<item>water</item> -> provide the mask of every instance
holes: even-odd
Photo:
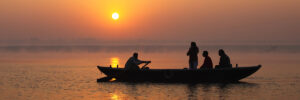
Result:
[[[219,56],[217,54],[218,48],[223,48],[231,58],[232,64],[242,66],[248,66],[262,64],[262,68],[254,74],[238,83],[201,83],[197,84],[169,83],[131,83],[115,82],[97,83],[95,79],[106,76],[100,73],[96,67],[98,65],[110,66],[113,58],[118,58],[117,64],[123,68],[126,61],[135,51],[139,52],[140,59],[147,60],[151,60],[150,68],[176,68],[181,69],[187,67],[188,57],[185,55],[189,45],[159,45],[161,46],[153,45],[144,46],[138,45],[124,45],[122,46],[0,46],[0,99],[3,100],[93,100],[103,100],[107,99],[116,100],[148,99],[155,100],[165,99],[178,100],[230,100],[234,99],[239,100],[248,100],[259,99],[257,100],[273,99],[282,100],[280,99],[300,100],[300,72],[299,68],[300,62],[300,45],[294,45],[217,45],[199,46],[201,51],[208,50],[215,65],[218,63]],[[199,63],[202,64],[204,58],[200,57]]]

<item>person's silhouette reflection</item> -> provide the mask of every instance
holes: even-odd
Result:
[[[193,84],[189,84],[187,85],[188,91],[187,92],[188,100],[197,100],[197,84],[195,84],[191,83]]]

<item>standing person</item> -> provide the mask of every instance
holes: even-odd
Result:
[[[132,57],[129,58],[125,65],[125,70],[140,70],[139,66],[137,66],[143,63],[145,63],[148,64],[152,62],[150,61],[143,61],[138,59],[138,53],[134,53]]]
[[[227,56],[227,55],[222,48],[221,50],[220,48],[219,52],[220,60],[219,65],[216,66],[216,68],[232,68],[232,64],[231,64],[229,56]]]
[[[190,46],[188,53],[187,51],[187,56],[189,56],[189,69],[192,70],[196,70],[198,65],[198,55],[199,51],[198,47],[197,47],[195,42],[191,42],[191,48]]]
[[[199,68],[202,69],[213,69],[213,64],[211,59],[208,55],[208,51],[203,51],[203,52],[202,56],[205,57],[205,58],[203,65]]]

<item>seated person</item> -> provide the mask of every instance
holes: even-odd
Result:
[[[202,56],[205,57],[203,65],[199,68],[202,69],[212,69],[213,68],[213,64],[211,59],[208,55],[208,52],[207,51],[203,51],[203,52]]]
[[[152,62],[150,61],[142,61],[138,59],[138,53],[134,53],[132,57],[129,58],[125,65],[125,70],[139,70],[140,69],[138,65],[143,64],[141,63],[145,63],[148,64]]]
[[[216,66],[216,68],[232,68],[232,63],[231,65],[230,59],[225,53],[223,49],[220,49],[219,52],[220,60],[219,65]]]

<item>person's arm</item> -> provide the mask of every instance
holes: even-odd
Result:
[[[142,64],[140,63],[144,63],[140,60],[136,59],[132,61],[137,65]]]
[[[231,63],[229,56],[227,56],[227,59],[229,66]]]
[[[223,57],[220,57],[219,65],[222,65],[223,63]]]
[[[142,61],[142,63],[151,63],[151,61]]]
[[[213,68],[213,63],[210,57],[209,57],[208,61],[209,63],[209,67]]]
[[[139,61],[142,63],[147,63],[149,61]]]
[[[203,66],[208,67],[209,65],[209,58],[205,57],[203,64],[201,67]]]
[[[151,61],[144,61],[137,59],[133,62],[138,65],[142,63],[151,63]]]
[[[191,51],[191,48],[190,48],[187,53],[187,56],[189,56]]]
[[[200,67],[201,69],[205,64],[205,59],[203,63]]]

